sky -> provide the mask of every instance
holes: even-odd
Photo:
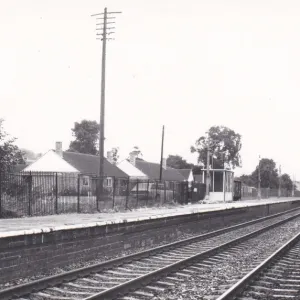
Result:
[[[165,124],[165,139],[164,156],[179,154],[190,162],[196,163],[198,157],[190,152],[190,146],[213,125],[221,125],[229,127],[242,135],[242,168],[236,169],[236,175],[252,172],[258,164],[258,156],[272,158],[286,172],[300,179],[298,125],[300,89],[300,2],[289,0],[159,0],[146,1],[130,0],[62,0],[0,0],[0,118],[5,119],[4,128],[17,139],[18,146],[42,153],[54,148],[56,141],[62,141],[65,151],[73,138],[71,133],[74,123],[86,119],[99,121],[100,113],[101,52],[101,41],[96,39],[96,20],[90,15],[102,12],[105,6],[110,11],[122,11],[116,18],[114,40],[108,42],[106,67],[105,152],[114,147],[120,147],[120,159],[125,158],[134,145],[139,147],[146,161],[160,162],[161,126]]]

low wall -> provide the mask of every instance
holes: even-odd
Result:
[[[241,222],[288,210],[300,206],[300,200],[287,202],[252,206],[215,211],[189,214],[177,216],[140,221],[115,224],[103,226],[98,226],[68,230],[62,230],[43,233],[6,237],[0,239],[0,282],[3,283],[9,280],[32,275],[48,270],[52,268],[65,266],[74,262],[91,260],[100,256],[113,255],[118,253],[123,250],[146,246],[151,247],[163,242],[171,242],[184,233],[197,233],[207,229],[211,230],[220,228]]]

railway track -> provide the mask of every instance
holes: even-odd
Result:
[[[131,293],[129,293],[124,297],[116,299],[133,300],[166,300],[193,300],[197,299],[208,300],[215,300],[221,295],[229,289],[237,282],[256,267],[276,249],[286,242],[293,236],[300,231],[300,219],[298,218],[281,225],[261,234],[220,252],[196,262],[189,266],[185,266],[179,271],[175,272],[164,278],[164,282],[173,283],[172,287],[163,286],[158,282],[153,281],[150,285],[146,285]],[[263,296],[261,299],[270,299]]]
[[[239,281],[216,300],[248,300],[265,299],[269,300],[276,299],[300,299],[300,232],[255,268],[248,273]]]
[[[47,299],[60,300],[83,299],[87,300],[98,299],[114,299],[118,298],[127,299],[135,299],[125,295],[147,284],[148,289],[158,292],[165,287],[172,286],[176,280],[175,276],[172,283],[160,278],[165,277],[174,272],[183,278],[176,278],[179,282],[189,275],[185,272],[178,272],[180,269],[193,264],[198,261],[202,260],[232,247],[237,251],[240,243],[269,230],[296,218],[300,217],[299,209],[295,209],[288,212],[282,213],[241,224],[233,226],[220,230],[141,252],[95,265],[39,280],[0,291],[0,299],[41,300]],[[136,291],[135,295],[143,297],[151,296],[151,292],[148,293]],[[153,281],[157,283],[155,286],[150,286]]]

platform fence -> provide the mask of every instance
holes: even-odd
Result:
[[[107,177],[100,178],[94,175],[66,173],[27,173],[23,172],[15,174],[0,173],[0,218],[10,217],[35,216],[60,214],[69,213],[88,213],[130,210],[141,207],[158,207],[166,205],[172,205],[177,203],[184,204],[189,202],[195,202],[203,199],[205,194],[205,185],[198,183],[193,183],[189,186],[187,182],[143,180],[123,178]]]
[[[292,197],[292,190],[287,189],[285,188],[281,188],[280,190],[277,188],[261,188],[261,199],[277,198],[284,197]],[[244,200],[248,200],[257,199],[258,197],[258,189],[254,187],[242,186],[241,195],[241,199]],[[296,197],[300,196],[300,192],[295,190],[294,195]]]

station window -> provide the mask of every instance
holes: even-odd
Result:
[[[108,187],[112,187],[112,178],[107,178],[106,181],[106,186]]]

